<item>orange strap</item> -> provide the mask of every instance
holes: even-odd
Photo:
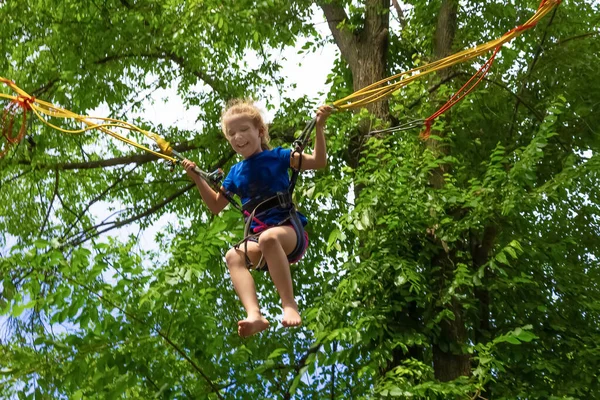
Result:
[[[421,139],[425,140],[429,139],[433,122],[441,115],[447,111],[469,94],[483,79],[490,69],[496,57],[502,46],[500,43],[494,50],[493,54],[479,70],[437,111],[425,120],[425,130],[420,135]],[[524,24],[514,28],[503,35],[503,37],[510,36],[514,33],[523,31],[532,28],[538,24],[538,19],[530,23]],[[549,0],[543,0],[538,8],[538,12],[544,7]],[[471,84],[476,77],[479,77],[475,83]]]

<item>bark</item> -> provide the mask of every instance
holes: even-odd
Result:
[[[342,6],[335,3],[321,4],[333,36],[342,56],[349,66],[353,77],[353,90],[358,90],[374,82],[384,79],[387,75],[387,64],[389,37],[389,16],[390,0],[366,0],[364,26],[358,31],[352,32],[346,28],[340,28],[340,22],[348,20],[348,16]],[[370,121],[365,121],[359,125],[357,132],[353,137],[349,149],[349,162],[352,167],[357,167],[359,160],[364,138],[370,130]],[[366,107],[375,117],[385,120],[389,120],[389,109],[387,101],[379,101]]]
[[[452,52],[452,45],[456,32],[457,22],[458,0],[443,0],[438,18],[434,40],[434,56],[436,60],[449,56]],[[450,69],[446,69],[439,72],[442,78],[450,74]]]
[[[455,315],[453,320],[446,319],[441,324],[441,334],[433,348],[433,361],[436,380],[445,381],[451,381],[463,375],[471,374],[470,355],[462,353],[462,347],[467,341],[468,337],[464,311],[459,301],[454,300],[446,307]],[[443,0],[437,22],[434,40],[434,58],[440,59],[452,54],[452,45],[456,32],[457,22],[458,0]],[[452,254],[448,254],[440,245],[439,254],[432,259],[432,265],[441,267],[440,280],[440,285],[443,289],[452,279],[453,267]],[[442,188],[445,184],[443,176],[448,168],[442,164],[433,174],[430,180],[432,187],[436,189]],[[440,146],[438,141],[430,139],[426,145],[436,154],[448,154],[448,148]],[[438,77],[443,80],[450,76],[453,72],[447,69],[439,72]]]
[[[399,24],[402,30],[405,26],[406,22],[404,13],[400,5],[397,0],[392,0],[392,3],[396,11]]]
[[[441,6],[434,37],[434,47],[433,52],[435,60],[445,58],[452,53],[452,45],[456,32],[457,22],[458,0],[443,0]],[[439,170],[434,171],[431,181],[432,186],[437,189],[443,187],[444,183],[444,174],[447,170],[446,166],[440,166]],[[440,145],[437,140],[429,139],[426,145],[436,154],[447,154],[447,148]],[[447,68],[438,72],[438,76],[442,82],[446,80],[453,74],[451,69]],[[443,136],[443,132],[436,132],[436,135]]]
[[[459,302],[455,300],[451,304],[450,309],[454,314],[454,320],[444,320],[441,324],[441,335],[440,342],[436,343],[433,348],[433,354],[434,374],[436,379],[444,382],[453,380],[461,376],[467,376],[471,374],[470,354],[463,354],[460,346],[467,342],[467,334],[463,311]]]

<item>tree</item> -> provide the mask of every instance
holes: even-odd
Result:
[[[233,328],[240,308],[222,263],[224,251],[240,236],[240,220],[232,210],[216,218],[210,217],[187,180],[159,161],[95,134],[67,137],[33,122],[28,128],[28,138],[0,162],[1,289],[0,308],[7,318],[2,339],[2,395],[26,398],[354,398],[358,397],[473,398],[593,398],[597,396],[599,278],[597,237],[599,230],[597,105],[600,101],[598,73],[597,3],[583,0],[565,5],[503,50],[480,87],[435,124],[431,141],[420,142],[417,131],[373,134],[374,129],[428,116],[473,74],[476,65],[468,63],[419,82],[362,112],[337,114],[330,123],[330,170],[306,178],[297,190],[303,210],[312,216],[309,231],[313,245],[294,275],[305,324],[300,331],[271,330],[251,340],[240,340]],[[1,72],[34,95],[83,113],[105,103],[116,117],[141,107],[149,91],[175,83],[187,106],[200,105],[199,132],[181,131],[139,120],[135,122],[158,133],[208,170],[234,163],[233,155],[219,135],[218,116],[224,101],[235,96],[262,92],[270,83],[285,87],[277,50],[307,36],[316,50],[321,42],[310,21],[315,12],[325,16],[341,55],[330,76],[330,99],[336,99],[388,75],[498,37],[533,14],[538,2],[457,2],[453,0],[397,2],[366,0],[362,2],[260,2],[54,1],[0,3]],[[312,100],[285,98],[270,129],[276,143],[288,143],[311,114]],[[172,222],[159,231],[156,250],[140,250],[134,233],[126,240],[108,236],[132,226],[151,227],[166,215]],[[268,276],[258,276],[259,289],[269,315],[280,314]],[[255,69],[243,64],[248,51],[261,61]],[[99,208],[114,212],[107,220],[98,220]]]

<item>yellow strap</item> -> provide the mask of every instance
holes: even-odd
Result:
[[[502,37],[460,52],[439,60],[381,80],[365,87],[355,92],[348,96],[334,102],[333,105],[338,109],[344,110],[358,108],[382,100],[413,81],[429,74],[472,59],[488,52],[510,41],[532,27],[555,7],[561,3],[561,0],[543,0],[535,14],[523,25],[510,31]]]
[[[176,162],[176,159],[170,156],[172,150],[168,142],[155,133],[147,131],[127,122],[115,119],[109,118],[82,116],[47,102],[34,98],[20,88],[13,82],[0,76],[0,82],[9,86],[13,91],[17,93],[17,96],[0,93],[0,98],[4,98],[16,102],[22,103],[26,100],[28,105],[39,120],[48,126],[61,132],[72,134],[80,134],[91,130],[96,129],[125,143],[133,146],[159,157],[169,161]],[[164,153],[157,152],[132,140],[108,128],[118,128],[141,133],[156,142]],[[74,119],[86,125],[86,128],[69,130],[62,128],[48,121],[44,116],[48,117],[68,119]]]

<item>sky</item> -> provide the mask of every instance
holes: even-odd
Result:
[[[319,97],[319,92],[325,92],[327,88],[326,82],[327,74],[331,71],[337,52],[337,48],[333,43],[328,43],[321,49],[313,53],[297,54],[307,40],[299,40],[296,46],[287,49],[278,57],[281,61],[282,66],[281,70],[288,84],[297,84],[295,89],[286,90],[286,97],[297,98],[305,95],[314,99],[324,100],[324,96]],[[198,125],[196,121],[197,108],[193,107],[186,109],[181,98],[177,95],[175,85],[169,88],[157,90],[143,105],[145,111],[140,113],[131,113],[126,116],[132,119],[138,116],[158,124],[186,129],[197,129]],[[317,17],[316,26],[317,30],[323,35],[330,35],[330,31],[323,17],[321,22]],[[269,122],[277,110],[266,112],[264,100],[258,99],[258,103],[265,113]],[[258,64],[253,54],[248,54],[246,60],[251,67]],[[268,92],[276,102],[279,97],[277,88],[271,87]],[[94,110],[96,112],[107,112],[105,107]]]

